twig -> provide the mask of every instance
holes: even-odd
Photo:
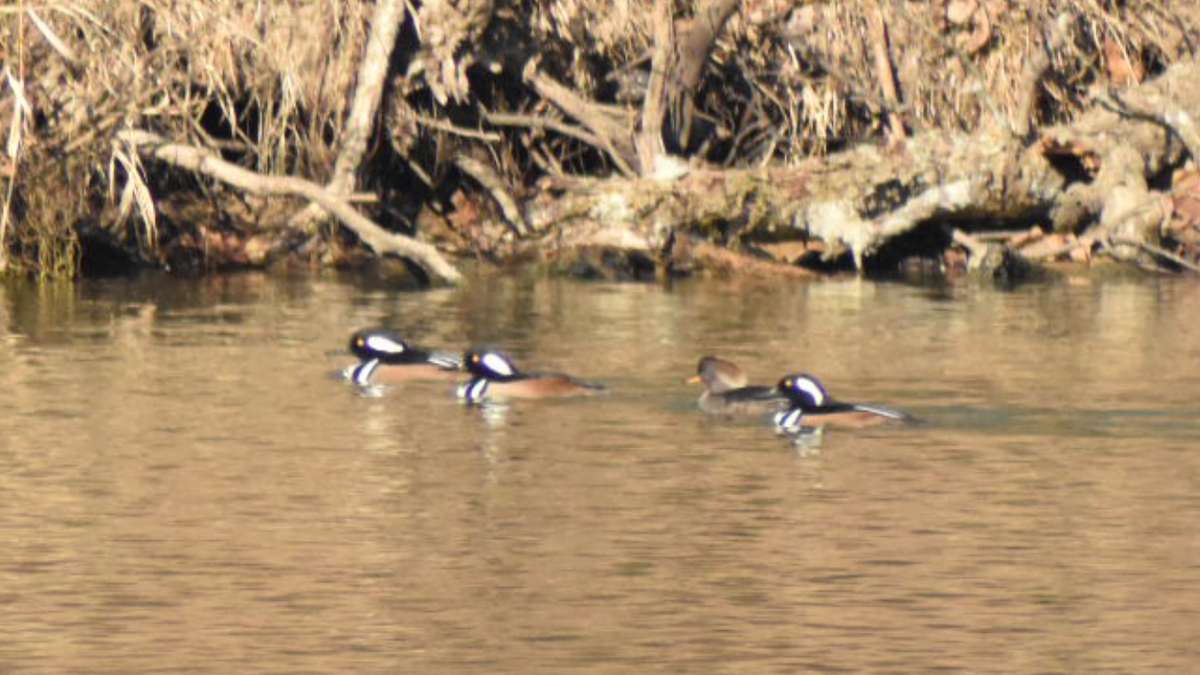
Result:
[[[463,128],[446,121],[437,119],[422,115],[416,115],[411,118],[421,126],[468,138],[495,143],[500,143],[504,139],[499,133]]]
[[[601,141],[597,136],[579,127],[573,126],[561,121],[549,118],[530,115],[510,113],[496,113],[484,111],[484,117],[487,122],[499,126],[527,127],[532,128],[547,129],[575,139],[594,147],[600,147]]]
[[[951,237],[953,242],[962,246],[967,249],[971,257],[982,257],[986,251],[989,244],[962,230],[956,228],[951,232]]]
[[[42,34],[48,43],[67,63],[73,69],[79,68],[79,61],[73,50],[61,40],[49,25],[45,23],[32,8],[28,10],[28,16]]]
[[[8,264],[8,255],[7,238],[14,200],[17,173],[23,157],[28,127],[28,120],[32,113],[32,109],[26,97],[24,80],[14,76],[10,69],[5,68],[4,73],[6,82],[12,94],[11,124],[5,150],[12,162],[12,172],[7,183],[3,205],[0,214],[0,273],[6,271]]]
[[[531,234],[531,229],[519,208],[499,176],[486,164],[466,155],[460,154],[454,160],[457,167],[480,183],[498,204],[505,219],[511,229],[519,236]]]
[[[594,146],[608,153],[616,166],[627,178],[637,175],[630,163],[637,161],[637,154],[633,146],[632,137],[634,120],[627,110],[603,105],[582,97],[550,76],[538,71],[538,59],[534,58],[525,66],[523,76],[539,95],[559,108],[568,115],[573,117],[594,133],[597,142]]]
[[[117,134],[118,138],[133,145],[141,151],[169,164],[206,175],[252,193],[264,195],[286,195],[303,197],[315,203],[335,217],[378,254],[394,253],[418,263],[428,274],[451,284],[459,284],[463,276],[432,246],[401,234],[389,232],[356,211],[339,196],[332,194],[324,187],[298,177],[262,175],[225,161],[202,148],[170,142],[155,134],[139,130],[124,130]]]
[[[1016,237],[1030,234],[1029,230],[1025,229],[1023,230],[993,230],[973,233],[972,236],[976,239],[982,242],[997,243],[1010,243]]]
[[[1200,265],[1191,262],[1180,256],[1162,248],[1138,239],[1126,237],[1111,239],[1111,243],[1119,245],[1127,245],[1137,247],[1148,253],[1166,260],[1192,272],[1200,274]]]
[[[1034,262],[1053,261],[1064,255],[1067,255],[1080,248],[1091,245],[1091,243],[1083,240],[1074,240],[1060,246],[1046,250],[1037,254],[1031,255],[1022,250],[1021,255]]]
[[[555,177],[560,177],[564,174],[560,163],[549,155],[544,153],[537,148],[531,147],[529,149],[531,160],[550,176]]]
[[[549,129],[556,132],[576,139],[595,148],[607,151],[610,157],[620,172],[629,178],[635,175],[632,169],[621,154],[616,151],[612,144],[605,139],[582,128],[570,125],[560,121],[544,117],[507,113],[494,113],[485,111],[484,116],[486,121],[499,126],[513,126]]]

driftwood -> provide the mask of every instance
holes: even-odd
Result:
[[[310,200],[335,217],[379,255],[393,253],[416,263],[432,278],[454,285],[462,281],[462,276],[434,247],[401,234],[391,233],[359,213],[345,201],[319,185],[300,178],[262,175],[225,161],[208,151],[192,146],[170,142],[152,133],[136,130],[124,130],[117,135],[119,139],[137,148],[140,153],[157,159],[173,166],[203,174],[255,194],[295,196]]]
[[[806,160],[789,167],[717,170],[697,166],[674,178],[556,179],[526,209],[532,229],[548,235],[547,246],[602,245],[660,253],[672,237],[684,233],[720,234],[732,242],[796,238],[823,239],[828,249],[849,251],[858,266],[888,242],[927,222],[985,218],[994,221],[1022,222],[1047,218],[1056,231],[1077,233],[1090,227],[1089,236],[1118,259],[1135,259],[1156,244],[1159,227],[1170,214],[1161,196],[1148,188],[1149,181],[1176,167],[1198,147],[1196,120],[1200,115],[1200,67],[1195,60],[1177,63],[1156,80],[1113,96],[1071,125],[1041,129],[1033,142],[1023,141],[1006,128],[993,127],[972,135],[952,132],[925,132],[891,149],[866,144],[826,158]],[[1038,63],[1030,80],[1035,87],[1042,72]]]

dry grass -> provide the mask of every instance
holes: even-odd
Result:
[[[269,174],[296,174],[321,182],[330,174],[374,4],[355,0],[337,2],[217,0],[115,0],[38,4],[23,1],[0,9],[0,56],[7,74],[0,106],[7,151],[1,170],[0,249],[25,262],[9,269],[58,274],[76,254],[75,220],[101,218],[116,236],[152,260],[167,232],[155,217],[152,198],[180,188],[198,191],[198,199],[213,199],[186,176],[156,175],[112,139],[121,128],[148,128],[176,140],[213,149],[245,167]],[[731,165],[796,159],[880,135],[885,108],[874,65],[868,13],[878,6],[889,30],[891,59],[903,104],[897,110],[909,127],[976,129],[996,111],[1009,123],[1020,105],[1020,71],[1043,43],[1045,27],[1061,10],[1075,12],[1079,21],[1068,47],[1053,55],[1054,75],[1035,114],[1041,123],[1064,121],[1086,107],[1096,90],[1143,79],[1194,49],[1200,39],[1200,3],[1098,0],[953,0],[949,2],[748,0],[720,39],[696,104],[710,126],[711,141],[700,149],[706,159]],[[576,172],[603,169],[572,141],[544,133],[478,137],[444,132],[473,115],[482,96],[492,111],[526,112],[539,106],[534,94],[473,74],[472,65],[484,59],[476,45],[501,21],[519,28],[543,53],[543,68],[588,97],[607,97],[606,75],[638,65],[650,52],[652,0],[545,0],[525,5],[487,0],[428,0],[415,6],[396,53],[395,91],[382,119],[395,120],[391,148],[433,187],[445,172],[445,160],[466,145],[482,146],[510,179],[530,183],[547,167]],[[374,186],[388,181],[388,175],[363,176]],[[53,206],[53,198],[74,200],[75,206]]]
[[[363,3],[245,2],[234,0],[163,1],[93,0],[87,3],[9,6],[0,15],[0,44],[8,45],[2,57],[11,72],[24,71],[24,83],[40,121],[35,130],[25,125],[31,149],[13,160],[12,185],[31,202],[42,192],[46,208],[28,208],[20,225],[10,226],[3,241],[15,273],[57,274],[71,266],[32,251],[57,250],[73,255],[76,245],[74,220],[104,218],[119,240],[155,259],[159,238],[150,189],[164,186],[164,179],[146,175],[133,154],[112,140],[116,131],[128,127],[157,129],[172,137],[229,153],[248,167],[267,173],[299,173],[321,176],[332,168],[340,124],[372,5]],[[50,195],[72,199],[83,209],[71,220],[51,226],[65,211],[50,206]],[[11,106],[0,108],[13,121],[17,114]],[[53,170],[63,161],[72,168],[68,173]],[[14,211],[7,201],[4,216],[11,221]],[[94,208],[105,196],[109,199],[101,213]]]

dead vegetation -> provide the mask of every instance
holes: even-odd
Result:
[[[5,151],[0,163],[0,267],[7,272],[58,276],[147,266],[182,271],[290,263],[350,265],[364,246],[376,256],[399,255],[421,280],[457,281],[446,254],[566,260],[648,260],[655,274],[767,267],[714,253],[710,243],[817,268],[892,269],[915,256],[936,266],[1008,273],[1027,263],[1112,257],[1155,268],[1195,270],[1200,248],[1200,182],[1193,164],[1200,104],[1194,61],[1200,38],[1200,3],[990,0],[827,2],[701,0],[680,4],[649,0],[547,0],[522,5],[493,0],[447,0],[322,3],[206,0],[41,4],[21,1],[0,10]]]

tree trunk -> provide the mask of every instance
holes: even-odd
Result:
[[[355,176],[363,160],[375,127],[375,123],[398,31],[405,17],[406,5],[405,0],[379,0],[371,24],[371,31],[364,55],[358,70],[355,93],[342,135],[342,146],[335,163],[333,174],[325,189],[335,194],[349,194],[355,189]],[[291,218],[293,226],[309,228],[322,217],[323,212],[320,206],[314,202]]]

